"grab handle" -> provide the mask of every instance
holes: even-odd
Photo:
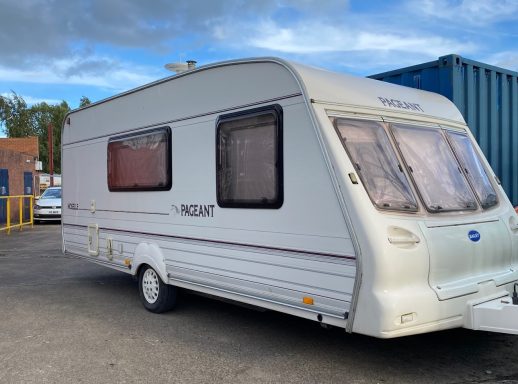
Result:
[[[417,236],[390,236],[389,235],[388,240],[391,244],[417,244],[421,241],[420,240]]]

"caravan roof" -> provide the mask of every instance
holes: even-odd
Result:
[[[384,110],[390,113],[402,112],[441,119],[464,124],[463,117],[448,99],[438,94],[346,74],[333,72],[276,58],[264,57],[228,61],[199,67],[193,70],[165,78],[89,105],[85,109],[118,99],[130,103],[131,95],[145,93],[147,97],[152,97],[156,106],[156,110],[168,110],[167,124],[173,114],[176,119],[195,116],[201,104],[205,110],[222,111],[229,108],[227,95],[238,92],[240,82],[246,82],[253,86],[258,98],[265,100],[278,98],[283,93],[286,97],[301,94],[308,100],[319,103],[363,108],[368,113],[378,114]],[[132,114],[136,125],[144,113],[150,111],[134,110],[127,110],[121,105],[124,114]],[[257,100],[243,97],[243,106],[257,102]],[[103,118],[102,109],[97,109],[94,120]],[[166,99],[160,89],[164,87],[171,87]],[[70,142],[68,136],[65,132],[64,143]],[[171,110],[171,106],[178,106],[178,111]],[[113,109],[117,102],[111,104]]]

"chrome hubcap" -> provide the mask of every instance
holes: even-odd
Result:
[[[144,273],[142,280],[142,288],[144,296],[147,302],[151,304],[155,303],[157,301],[159,293],[159,278],[157,274],[154,270],[149,268]]]

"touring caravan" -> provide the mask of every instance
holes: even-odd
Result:
[[[386,83],[335,73],[274,58],[257,58],[206,65],[150,84],[71,112],[65,119],[62,133],[63,251],[138,277],[141,302],[151,312],[163,312],[173,308],[179,287],[290,314],[375,337],[388,338],[459,327],[518,334],[518,298],[512,299],[518,276],[518,217],[456,107],[441,95]]]

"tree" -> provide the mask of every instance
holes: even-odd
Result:
[[[35,104],[28,107],[24,99],[14,92],[8,97],[0,96],[0,122],[4,127],[6,135],[11,138],[16,137],[38,136],[39,140],[39,159],[43,162],[44,171],[48,172],[50,169],[49,164],[48,125],[52,124],[53,134],[54,153],[53,160],[55,173],[61,173],[61,129],[65,116],[70,110],[68,104],[64,101],[56,105],[50,105],[44,102]],[[90,104],[90,100],[83,95],[80,102],[81,106]]]
[[[25,100],[20,96],[13,92],[12,93],[11,97],[0,96],[0,118],[5,132],[8,137],[23,137],[30,136],[32,133],[30,123],[30,115]]]
[[[84,96],[82,96],[80,100],[79,107],[82,108],[86,106],[91,104],[91,102],[88,97]]]
[[[46,172],[50,171],[49,162],[48,129],[49,123],[52,127],[53,139],[53,153],[54,173],[61,173],[61,128],[66,115],[70,110],[70,108],[66,102],[62,101],[59,105],[49,105],[46,103],[40,103],[33,105],[30,109],[32,119],[33,131],[39,138],[40,161],[45,165]]]

